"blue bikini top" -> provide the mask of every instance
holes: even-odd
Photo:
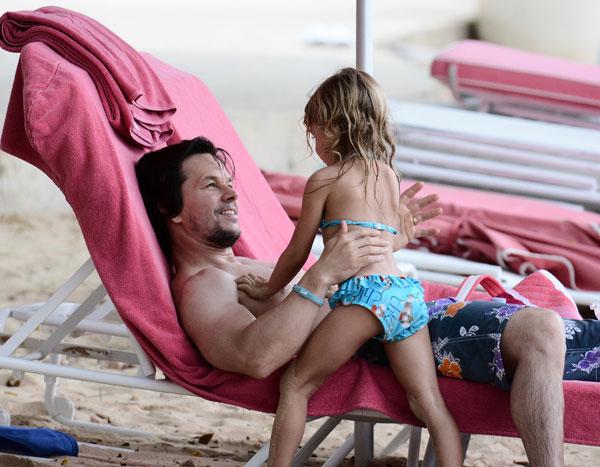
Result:
[[[395,235],[398,234],[398,230],[390,226],[384,224],[372,222],[356,221],[348,220],[344,220],[347,225],[354,225],[362,227],[370,228],[381,231],[386,231],[391,233]],[[337,226],[341,224],[342,220],[332,220],[328,221],[322,220],[320,224],[320,228],[323,229],[330,227]]]

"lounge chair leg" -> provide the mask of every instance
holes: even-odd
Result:
[[[351,434],[342,444],[327,460],[322,467],[336,467],[341,465],[347,455],[354,449],[355,445],[355,435]]]
[[[408,426],[404,426],[404,427],[385,447],[377,457],[382,458],[387,457],[392,454],[403,444],[410,438],[412,431],[412,427]]]
[[[329,417],[323,424],[311,437],[297,453],[294,458],[292,465],[295,467],[299,467],[304,465],[305,461],[309,458],[314,451],[321,443],[341,421],[341,419],[333,417]]]
[[[259,450],[254,455],[245,465],[245,467],[261,467],[267,461],[270,444],[268,441],[267,443],[263,444]]]
[[[412,425],[410,434],[409,447],[407,459],[407,467],[418,467],[419,461],[420,444],[421,438],[422,428],[413,426]]]
[[[430,437],[428,442],[421,467],[433,467],[437,466],[437,457],[434,448],[432,438]]]
[[[467,433],[462,433],[460,434],[463,451],[463,461],[466,457],[466,455],[468,448],[470,440],[471,434]]]
[[[355,460],[354,465],[358,467],[365,467],[369,465],[369,463],[373,461],[374,455],[373,433],[374,423],[366,422],[355,422]]]
[[[7,382],[7,386],[18,386],[23,378],[24,376],[24,372],[17,370],[13,370],[12,373]],[[7,319],[11,316],[11,308],[5,308],[0,310],[0,332],[4,332],[5,327]],[[0,418],[0,425],[10,425],[10,415],[8,415],[8,423],[2,423],[3,418]]]
[[[140,437],[145,437],[150,435],[150,433],[143,431],[90,422],[80,421],[74,419],[75,408],[73,402],[67,398],[57,396],[58,381],[56,376],[45,376],[44,378],[46,385],[44,400],[49,415],[55,420],[65,425],[72,427],[84,428],[93,431],[117,433],[122,435]],[[60,364],[61,358],[61,354],[49,354],[51,364]]]

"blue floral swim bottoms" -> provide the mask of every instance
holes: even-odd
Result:
[[[384,331],[374,339],[388,343],[402,340],[414,334],[425,326],[428,321],[428,311],[424,300],[423,289],[419,281],[413,278],[390,275],[368,275],[353,277],[340,284],[339,288],[329,300],[331,310],[340,305],[359,305],[370,311],[380,322]]]
[[[438,373],[443,376],[483,383],[490,383],[505,390],[510,390],[511,379],[505,370],[500,348],[501,336],[510,318],[526,306],[508,304],[496,301],[462,302],[449,298],[427,303],[430,318],[429,327],[430,338]],[[600,321],[592,319],[580,320],[563,319],[565,330],[566,353],[563,380],[600,381]],[[387,364],[385,353],[381,345],[371,339],[356,354],[372,363]]]

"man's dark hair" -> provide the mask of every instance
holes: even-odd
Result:
[[[136,166],[136,174],[139,186],[146,209],[161,248],[170,264],[172,260],[172,248],[171,241],[167,227],[167,220],[180,215],[183,205],[182,186],[186,179],[182,169],[183,162],[191,156],[208,153],[233,177],[235,171],[232,159],[228,152],[223,149],[214,146],[212,142],[203,137],[197,137],[191,140],[185,140],[145,154],[138,162]]]

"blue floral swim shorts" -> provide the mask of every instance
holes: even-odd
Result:
[[[402,340],[414,334],[427,324],[429,317],[427,307],[424,301],[424,293],[420,282],[414,278],[391,275],[367,275],[353,277],[341,283],[338,289],[328,301],[331,309],[341,305],[358,305],[370,311],[380,322],[384,331],[374,339],[388,343]]]
[[[461,302],[450,298],[427,303],[429,314],[429,333],[438,373],[443,376],[484,383],[490,383],[505,390],[510,390],[511,378],[506,373],[500,349],[501,336],[510,318],[526,306],[514,305],[498,301]],[[566,346],[565,365],[563,379],[568,380],[600,381],[600,320],[576,320],[564,319]],[[360,349],[357,355],[372,363],[388,364],[382,346],[371,340]]]

